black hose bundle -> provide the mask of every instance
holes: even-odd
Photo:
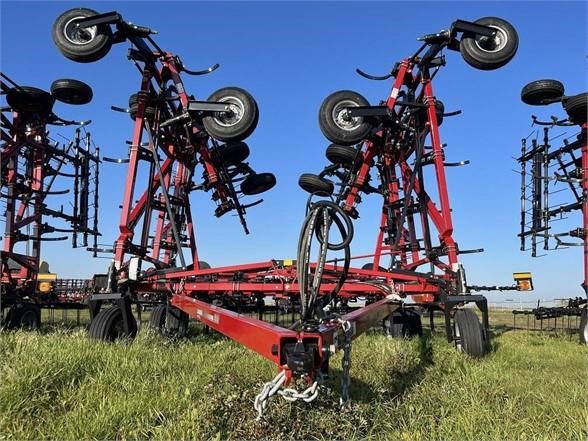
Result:
[[[333,202],[322,200],[308,205],[307,214],[302,227],[298,245],[297,260],[297,276],[300,288],[300,293],[302,322],[307,323],[312,320],[324,318],[324,307],[335,300],[347,276],[350,264],[350,244],[353,237],[353,226],[350,218],[343,209]],[[318,300],[328,250],[337,251],[344,250],[345,254],[343,268],[337,284],[330,294]],[[318,258],[313,273],[310,262],[313,234],[319,243]],[[332,223],[336,225],[342,238],[341,243],[329,243],[329,234]]]

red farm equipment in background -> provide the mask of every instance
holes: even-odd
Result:
[[[224,88],[202,102],[187,93],[181,79],[181,73],[197,75],[211,72],[219,66],[195,73],[185,68],[179,57],[156,46],[150,28],[129,24],[116,12],[100,14],[88,9],[73,9],[62,14],[55,23],[52,37],[63,55],[77,62],[95,61],[106,55],[112,44],[128,40],[132,45],[129,54],[142,76],[140,91],[129,99],[129,111],[135,122],[129,157],[111,161],[128,163],[119,237],[111,251],[115,255],[106,292],[92,296],[90,336],[103,341],[135,336],[137,327],[129,305],[142,296],[159,296],[164,303],[152,311],[150,325],[168,335],[184,335],[189,316],[235,340],[277,364],[279,376],[265,384],[254,405],[261,416],[271,396],[278,393],[290,400],[312,401],[317,395],[319,382],[328,371],[329,357],[343,349],[342,402],[348,398],[351,341],[374,325],[381,326],[391,335],[408,335],[420,333],[420,316],[415,308],[404,308],[404,299],[411,295],[417,307],[445,312],[447,335],[459,349],[480,357],[488,347],[487,299],[470,291],[497,288],[468,286],[453,233],[445,170],[446,164],[438,129],[443,117],[448,116],[434,94],[432,81],[445,62],[442,49],[459,50],[467,62],[476,68],[489,70],[504,66],[516,53],[519,38],[510,24],[498,18],[484,18],[474,23],[458,20],[447,30],[421,37],[422,45],[414,55],[396,64],[391,73],[381,78],[359,72],[370,79],[394,79],[391,94],[378,106],[371,106],[357,93],[346,91],[333,94],[324,101],[319,116],[322,131],[334,144],[326,150],[331,164],[319,175],[302,175],[300,185],[314,195],[329,196],[329,200],[309,201],[295,261],[270,261],[212,268],[198,260],[189,194],[195,190],[211,191],[218,216],[235,209],[246,231],[245,209],[261,201],[243,205],[239,196],[263,193],[276,183],[271,173],[257,174],[245,161],[250,151],[243,141],[256,128],[258,109],[251,95],[239,88]],[[371,267],[352,268],[350,246],[361,193],[379,193],[383,198],[382,220]],[[423,169],[428,164],[434,168],[439,208],[426,190]],[[149,177],[137,202],[133,204],[139,163],[146,165]],[[460,307],[474,301],[484,313],[482,326],[473,310]],[[288,327],[280,326],[278,310],[293,314]],[[303,392],[281,387],[298,381],[305,385]],[[262,320],[265,311],[275,310],[274,323]],[[333,224],[341,239],[338,244],[329,239]],[[318,244],[318,261],[311,262],[312,244]],[[379,184],[370,184],[370,171],[378,173]],[[384,256],[392,258],[387,268],[381,267]],[[115,303],[110,308],[100,311],[103,302]],[[336,192],[329,178],[336,178],[339,187]],[[202,170],[202,179],[195,183],[197,169]]]
[[[538,247],[544,251],[579,246],[584,248],[584,276],[581,285],[586,296],[588,288],[588,141],[588,94],[584,92],[573,96],[564,96],[564,85],[556,80],[544,79],[530,82],[521,90],[521,100],[527,104],[537,106],[561,103],[567,116],[564,120],[552,115],[551,121],[541,121],[536,116],[532,116],[533,125],[543,126],[542,140],[538,141],[537,137],[533,138],[529,147],[528,140],[535,132],[521,140],[521,156],[517,159],[521,168],[521,229],[519,235],[522,252],[530,249],[532,257],[537,257]],[[580,343],[588,344],[588,313],[587,302],[579,302],[579,308],[573,309],[573,315],[581,315],[580,328]],[[582,212],[582,226],[573,228],[567,231],[553,232],[554,224],[572,226],[566,223],[567,216],[575,212]],[[561,141],[555,141],[567,133],[561,133],[555,136],[550,133],[556,128],[568,128],[573,130],[572,135],[564,137]],[[573,196],[572,202],[560,196],[564,194]]]
[[[38,328],[41,320],[40,308],[82,308],[82,299],[88,291],[87,286],[56,279],[56,275],[49,273],[48,265],[40,262],[42,242],[66,240],[71,232],[73,247],[86,247],[91,237],[95,244],[98,234],[98,182],[99,150],[93,147],[90,133],[84,130],[88,122],[65,121],[53,112],[54,101],[77,105],[88,104],[92,98],[92,89],[79,80],[64,79],[53,81],[50,93],[34,87],[18,85],[3,73],[0,84],[8,106],[2,106],[1,123],[1,199],[5,230],[2,240],[0,310],[9,309],[3,324],[9,328]],[[58,209],[49,207],[49,202],[69,193],[70,189],[56,190],[52,187],[58,177],[57,183],[68,178],[72,193],[71,212],[64,211],[63,200],[54,203],[61,203]],[[48,126],[77,126],[73,140],[62,145],[50,136]],[[62,222],[56,227],[46,222],[47,216]],[[64,236],[46,236],[52,233],[68,233]]]

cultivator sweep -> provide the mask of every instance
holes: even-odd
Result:
[[[502,67],[515,55],[518,43],[516,31],[502,19],[486,18],[473,23],[458,20],[447,30],[421,37],[422,46],[414,55],[396,64],[391,73],[379,78],[357,71],[369,79],[395,78],[391,94],[379,106],[371,106],[357,93],[345,91],[329,95],[318,112],[322,131],[333,143],[326,151],[331,164],[319,176],[306,174],[299,179],[302,187],[313,195],[329,196],[330,200],[310,201],[300,236],[297,261],[271,261],[213,268],[198,259],[189,194],[195,190],[212,191],[216,217],[235,210],[246,232],[245,209],[262,201],[243,205],[239,196],[260,194],[276,184],[271,173],[257,174],[246,162],[250,150],[243,140],[255,130],[259,113],[254,99],[241,88],[224,88],[212,94],[207,101],[198,101],[185,90],[181,74],[200,75],[214,71],[218,65],[197,73],[186,69],[178,56],[160,49],[151,36],[153,29],[128,23],[116,12],[101,14],[88,9],[73,9],[62,14],[54,24],[53,38],[61,53],[77,62],[94,62],[105,56],[114,42],[130,41],[129,57],[141,74],[141,89],[129,99],[129,109],[113,108],[128,113],[135,122],[128,158],[104,160],[128,165],[119,236],[112,250],[114,257],[104,293],[92,295],[90,336],[106,340],[136,335],[137,327],[129,305],[140,297],[149,296],[166,301],[151,312],[150,325],[167,335],[184,335],[189,316],[239,342],[275,363],[279,369],[278,377],[266,384],[254,403],[260,417],[272,395],[278,393],[288,400],[313,401],[327,372],[330,355],[343,350],[342,403],[348,400],[351,341],[368,329],[381,323],[391,336],[420,333],[420,315],[402,304],[409,294],[417,307],[445,310],[448,339],[473,356],[484,355],[488,341],[487,299],[470,291],[484,287],[468,287],[458,256],[462,252],[455,243],[444,167],[459,165],[445,162],[438,127],[447,114],[433,92],[432,80],[445,63],[442,49],[460,50],[468,64],[486,70]],[[377,193],[383,197],[382,218],[372,265],[352,269],[350,246],[361,193]],[[439,208],[425,188],[424,166],[433,165]],[[139,164],[146,165],[148,178],[144,190],[134,204]],[[294,321],[289,327],[277,326],[279,310],[290,310]],[[471,309],[455,308],[474,301],[483,312],[483,327]],[[267,304],[275,313],[275,324],[262,320]],[[334,223],[342,239],[338,244],[328,239]],[[312,246],[318,242],[318,261],[311,262]],[[379,175],[377,187],[370,184],[370,170]],[[202,165],[202,181],[194,182],[197,165]],[[344,256],[327,260],[328,251],[340,251]],[[298,381],[306,386],[300,394],[292,386]],[[333,182],[326,178],[337,178],[340,189],[335,193]],[[387,268],[380,267],[385,256],[392,258]],[[432,223],[438,234],[438,245],[434,245]],[[117,303],[100,312],[104,301]]]
[[[87,104],[92,98],[92,89],[80,81],[68,79],[57,80],[52,83],[51,93],[37,88],[19,85],[2,73],[1,90],[6,97],[7,107],[2,107],[1,122],[1,194],[5,230],[0,260],[1,268],[1,308],[12,307],[5,324],[9,327],[38,327],[40,320],[39,308],[48,302],[54,304],[61,303],[50,296],[53,283],[46,266],[40,264],[42,241],[65,241],[71,233],[73,247],[87,246],[91,237],[95,244],[98,236],[98,184],[99,150],[93,146],[90,133],[85,131],[85,126],[91,121],[67,121],[58,117],[53,111],[55,101],[78,105]],[[64,126],[78,125],[73,140],[63,145],[51,138],[47,125]],[[52,197],[70,194],[70,189],[54,190],[53,185],[58,177],[70,179],[71,200],[62,200],[59,208],[51,208],[48,203]],[[50,224],[45,220],[49,217],[62,222],[56,226]],[[73,208],[71,212],[64,211],[63,202],[69,202]],[[46,236],[53,233],[65,233],[65,235]]]
[[[532,117],[533,125],[543,126],[542,142],[535,137],[528,146],[528,138],[521,139],[521,156],[517,159],[521,168],[521,230],[519,234],[522,252],[528,250],[529,242],[532,257],[537,257],[537,249],[541,244],[544,251],[579,246],[584,248],[584,276],[581,286],[588,296],[588,129],[587,116],[588,94],[584,93],[572,96],[564,96],[564,86],[560,81],[547,79],[531,82],[522,89],[521,98],[524,103],[531,105],[546,105],[560,102],[567,116],[563,119],[552,116],[550,121],[540,121],[536,116]],[[553,224],[566,218],[574,212],[582,212],[582,226],[561,232],[553,232]],[[580,329],[580,340],[585,344],[588,340],[588,311],[584,305]],[[563,135],[552,136],[551,131],[556,128],[569,127],[575,132],[553,147],[552,142]],[[562,199],[558,194],[567,189],[566,194],[573,196],[572,202]],[[580,131],[576,131],[579,125]]]

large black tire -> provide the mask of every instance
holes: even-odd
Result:
[[[250,153],[250,150],[248,146],[245,142],[234,142],[221,145],[218,147],[217,154],[218,159],[222,165],[235,165],[240,163],[247,159]]]
[[[7,319],[7,329],[15,329],[36,330],[40,328],[41,324],[41,312],[39,306],[31,303],[24,303],[13,306],[9,311]]]
[[[246,195],[254,195],[262,193],[268,191],[276,185],[276,180],[275,176],[271,173],[260,173],[247,176],[242,182],[240,188],[241,192]]]
[[[347,146],[355,144],[366,138],[372,129],[372,124],[365,117],[358,117],[348,118],[346,115],[346,109],[350,107],[356,107],[369,106],[369,102],[361,95],[356,92],[348,90],[334,92],[322,102],[319,112],[319,125],[322,132],[327,139],[336,144]]]
[[[98,14],[96,11],[85,8],[75,8],[65,12],[59,16],[53,24],[52,33],[53,40],[60,52],[66,57],[77,62],[87,63],[96,61],[104,57],[109,51],[112,45],[112,32],[109,25],[96,26],[85,29],[75,27],[76,19],[80,19],[90,17]]]
[[[536,80],[525,85],[521,91],[521,101],[530,105],[543,105],[550,104],[554,100],[561,99],[564,93],[564,86],[560,81],[549,79],[545,79],[541,80]]]
[[[148,105],[145,107],[144,114],[144,118],[148,119],[149,120],[153,120],[155,117],[157,110],[155,107]],[[129,114],[132,120],[136,120],[137,115],[138,111],[138,105],[136,102],[134,105],[129,108]]]
[[[577,124],[582,125],[587,122],[588,116],[588,93],[583,93],[570,97],[564,102],[564,108],[567,114],[568,114],[569,120]]]
[[[334,164],[342,166],[346,168],[353,166],[353,168],[357,167],[362,161],[362,156],[355,147],[350,146],[346,146],[334,144],[330,144],[326,150],[326,156],[328,160]]]
[[[422,336],[423,332],[420,313],[410,309],[407,310],[395,312],[382,321],[385,334],[394,338],[410,338],[416,336]]]
[[[362,266],[362,269],[367,270],[373,270],[374,266],[373,263],[367,263]],[[380,266],[378,266],[377,271],[385,272],[387,271],[384,267]]]
[[[47,114],[51,112],[54,101],[50,93],[38,88],[26,86],[21,86],[9,89],[6,95],[6,100],[9,106],[14,110],[18,112],[38,114]]]
[[[210,264],[205,261],[197,261],[197,263],[196,267],[201,270],[211,269],[211,268]]]
[[[518,47],[518,34],[512,25],[505,20],[495,17],[487,17],[474,21],[478,24],[491,27],[497,30],[495,37],[484,37],[479,35],[462,37],[460,44],[460,51],[465,61],[472,66],[478,69],[485,70],[493,70],[501,67],[505,65],[513,58],[517,51]]]
[[[584,308],[582,312],[581,317],[579,329],[579,337],[580,343],[585,345],[588,344],[588,308]]]
[[[122,310],[117,306],[113,306],[98,313],[90,323],[89,335],[92,339],[111,342],[120,339],[133,339],[137,333],[137,326],[135,318],[133,317],[130,324],[130,329],[128,333],[124,331]]]
[[[189,328],[189,318],[188,314],[181,310],[170,305],[167,309],[167,313],[165,317],[165,324],[163,330],[163,334],[168,337],[173,338],[182,338],[187,336]]]
[[[257,104],[253,97],[248,92],[243,89],[235,87],[227,87],[215,91],[206,101],[228,103],[232,109],[232,114],[221,112],[203,117],[203,125],[210,136],[216,139],[224,142],[235,141],[242,141],[252,134],[257,126],[259,118],[259,112]]]
[[[149,328],[157,332],[162,333],[165,323],[165,319],[166,315],[167,307],[166,305],[158,305],[153,308],[149,320]]]
[[[458,309],[454,315],[454,336],[457,350],[461,352],[465,352],[474,357],[481,357],[485,355],[487,346],[479,319],[475,312],[469,309]]]
[[[334,186],[333,182],[319,176],[313,174],[305,173],[300,176],[299,181],[299,186],[304,190],[312,194],[315,194],[319,196],[331,196],[334,190]]]
[[[53,82],[50,89],[53,96],[57,100],[68,104],[77,105],[81,105],[89,103],[93,97],[93,92],[90,86],[81,81],[73,79],[60,79]]]

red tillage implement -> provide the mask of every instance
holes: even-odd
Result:
[[[509,62],[519,45],[516,31],[506,22],[496,18],[484,18],[474,23],[458,20],[447,30],[421,37],[422,46],[414,55],[398,63],[385,78],[361,74],[372,79],[394,78],[392,91],[380,105],[370,106],[362,96],[348,90],[330,95],[323,104],[319,114],[322,132],[334,143],[326,152],[332,164],[319,175],[303,175],[299,182],[304,189],[331,199],[310,203],[301,233],[296,262],[276,261],[212,268],[198,259],[189,194],[195,190],[211,191],[218,216],[235,209],[247,233],[244,217],[247,206],[240,202],[240,195],[258,194],[271,188],[275,182],[272,174],[257,174],[244,162],[250,150],[242,141],[256,129],[258,111],[254,99],[242,89],[224,88],[200,102],[188,94],[180,77],[182,73],[198,75],[214,71],[218,65],[196,73],[185,68],[179,57],[156,46],[151,29],[126,23],[118,13],[99,14],[87,9],[72,9],[58,18],[54,26],[54,40],[63,54],[75,61],[95,61],[105,56],[114,42],[131,41],[129,56],[143,76],[139,93],[131,96],[128,110],[135,121],[129,157],[116,161],[129,163],[118,239],[115,244],[108,293],[93,296],[91,336],[102,340],[135,335],[137,327],[129,306],[139,296],[160,295],[168,304],[153,310],[151,324],[166,333],[177,334],[186,329],[188,315],[235,340],[277,364],[280,374],[259,393],[254,407],[262,414],[270,396],[278,393],[288,400],[313,401],[331,355],[343,348],[342,400],[347,401],[351,341],[369,328],[382,324],[390,335],[419,333],[421,317],[403,306],[403,299],[411,295],[417,307],[445,310],[448,338],[460,348],[476,356],[484,355],[489,340],[486,299],[469,291],[484,288],[467,286],[453,230],[445,172],[446,163],[438,129],[445,112],[433,91],[433,79],[445,62],[442,49],[460,50],[468,63],[479,69],[495,69]],[[350,244],[361,193],[377,193],[383,197],[382,219],[372,264],[365,268],[351,268]],[[288,329],[234,311],[239,310],[257,311],[261,319],[266,298],[272,298],[276,308],[294,308],[298,318]],[[427,165],[434,166],[439,207],[426,190],[423,169]],[[145,164],[149,178],[135,203],[138,164]],[[473,301],[483,310],[483,327],[473,311],[455,307]],[[299,378],[308,386],[303,392],[281,387]],[[341,243],[328,242],[333,223],[342,237]],[[311,245],[318,242],[318,262],[310,263]],[[347,306],[361,297],[366,305],[352,310]],[[378,187],[370,185],[370,170],[378,173]],[[115,301],[117,305],[100,312],[103,301]],[[380,266],[384,255],[392,258],[387,269]],[[195,184],[197,166],[202,170],[202,181]],[[328,251],[345,254],[327,261]],[[340,189],[336,191],[330,177],[336,178]],[[416,272],[423,265],[429,266],[425,272]]]

